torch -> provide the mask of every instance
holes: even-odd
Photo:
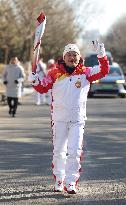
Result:
[[[41,42],[42,37],[44,33],[46,22],[46,17],[44,13],[42,12],[41,12],[37,19],[37,26],[35,32],[34,47],[33,57],[32,66],[32,72],[35,73],[36,73],[36,70],[39,59],[40,48]]]

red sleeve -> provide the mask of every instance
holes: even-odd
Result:
[[[91,68],[90,69],[89,73],[87,77],[87,80],[90,82],[92,82],[104,77],[108,74],[110,69],[109,62],[107,56],[106,56],[102,58],[98,58],[99,64],[99,66],[95,66]]]

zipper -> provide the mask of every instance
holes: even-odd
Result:
[[[70,77],[70,102],[69,100],[70,104],[70,109],[71,111],[72,99],[72,86],[71,81],[72,83],[72,77]],[[71,121],[71,119],[72,113],[70,113],[69,120],[70,123]]]

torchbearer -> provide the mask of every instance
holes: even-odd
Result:
[[[79,48],[74,44],[69,44],[65,46],[62,59],[59,60],[57,65],[55,69],[50,70],[47,75],[43,80],[39,80],[37,75],[29,74],[29,80],[35,90],[41,93],[47,92],[50,89],[52,89],[52,109],[51,113],[52,117],[53,139],[53,145],[54,145],[52,166],[53,168],[53,173],[55,180],[54,191],[60,192],[64,190],[69,194],[76,194],[77,190],[76,188],[80,175],[81,167],[80,158],[81,160],[82,150],[84,129],[86,117],[86,107],[88,92],[90,87],[90,83],[99,79],[105,76],[109,73],[109,63],[105,51],[104,44],[100,44],[95,41],[93,46],[96,51],[98,55],[99,66],[93,67],[85,67],[83,64],[83,60],[81,56]]]

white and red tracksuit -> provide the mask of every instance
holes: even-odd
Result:
[[[82,64],[78,64],[78,65],[72,74],[68,74],[65,69],[62,63],[57,65],[56,69],[51,70],[45,78],[36,86],[34,86],[35,90],[41,93],[46,92],[50,89],[52,89],[52,108],[51,115],[52,113],[53,135],[53,143],[54,147],[53,154],[53,173],[57,181],[58,180],[64,180],[68,184],[72,182],[77,182],[79,178],[81,165],[80,164],[80,160],[82,153],[83,138],[85,121],[86,119],[86,107],[87,97],[91,82],[101,78],[108,74],[109,70],[109,64],[106,56],[99,59],[99,66],[93,67],[86,67]]]

